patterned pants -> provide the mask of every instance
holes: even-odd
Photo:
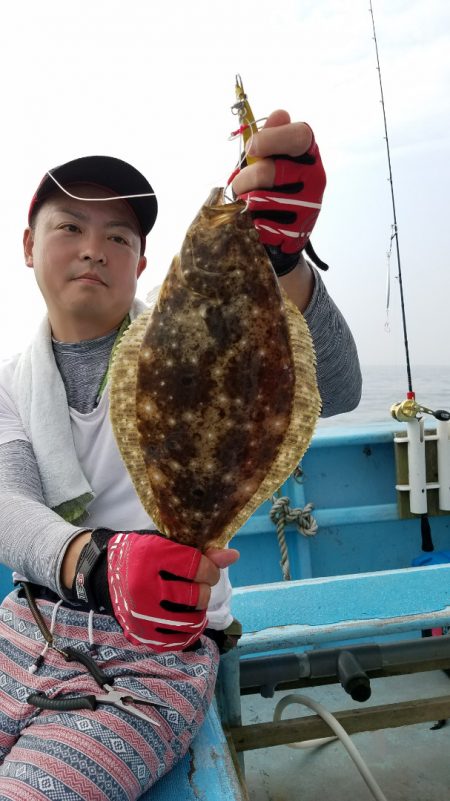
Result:
[[[215,644],[205,637],[198,651],[184,653],[150,654],[146,648],[129,644],[113,617],[94,615],[90,647],[88,639],[88,614],[62,606],[58,608],[53,630],[56,646],[63,648],[70,645],[90,653],[111,678],[110,683],[153,700],[166,702],[169,707],[139,706],[160,723],[159,728],[111,705],[101,704],[95,711],[85,710],[66,712],[40,711],[26,702],[30,692],[41,691],[52,697],[70,694],[97,694],[101,690],[82,664],[66,661],[54,650],[48,649],[44,662],[35,673],[29,673],[45,643],[25,601],[14,590],[0,606],[0,801],[45,801],[134,801],[183,756],[200,727],[212,698],[218,665],[218,652]],[[49,629],[54,605],[46,600],[37,602]]]

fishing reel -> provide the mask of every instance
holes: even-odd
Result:
[[[422,405],[418,404],[414,398],[408,398],[403,401],[392,405],[391,408],[391,416],[396,420],[400,422],[409,422],[414,419],[417,419],[424,414],[428,414],[432,416],[437,420],[445,422],[450,420],[450,412],[442,409],[434,411]]]

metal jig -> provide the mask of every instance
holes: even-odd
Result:
[[[235,86],[236,102],[231,108],[233,114],[238,116],[241,127],[239,131],[243,140],[244,148],[250,140],[258,131],[257,124],[245,92],[242,81],[241,76],[237,73]],[[246,156],[246,160],[247,164],[252,164],[258,160],[256,157]]]

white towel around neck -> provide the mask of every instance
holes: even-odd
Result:
[[[39,327],[35,337],[18,361],[13,380],[13,391],[26,435],[32,445],[39,469],[44,497],[47,505],[72,522],[77,518],[93,498],[94,494],[81,468],[75,451],[65,388],[53,354],[51,332],[49,320],[46,316]],[[147,307],[136,298],[130,310],[131,321]],[[80,514],[69,511],[71,507],[79,510]]]

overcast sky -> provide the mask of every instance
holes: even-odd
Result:
[[[147,175],[158,195],[160,214],[147,246],[149,265],[140,282],[139,297],[161,282],[189,224],[213,185],[223,185],[234,166],[239,151],[227,137],[237,123],[229,110],[234,101],[234,75],[240,72],[256,117],[266,116],[276,108],[286,108],[294,119],[308,121],[315,131],[329,179],[323,206],[312,240],[319,255],[331,265],[324,281],[350,323],[364,364],[401,364],[404,360],[396,261],[392,259],[390,334],[385,331],[387,258],[392,216],[378,77],[368,0],[255,0],[215,2],[211,0],[167,0],[163,3],[134,0],[82,0],[75,4],[52,0],[26,0],[8,5],[0,33],[0,66],[2,77],[1,220],[2,262],[0,286],[2,308],[0,358],[25,347],[45,310],[31,271],[24,266],[21,243],[29,201],[45,170],[80,155],[100,153],[126,158]],[[445,0],[373,0],[389,131],[412,364],[447,364],[450,335],[449,290],[450,82],[450,4]]]

